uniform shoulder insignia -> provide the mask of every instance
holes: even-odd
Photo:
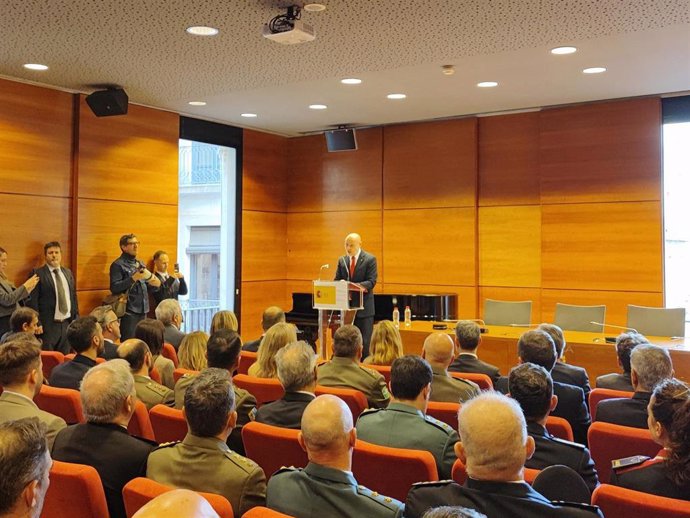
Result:
[[[362,485],[357,485],[357,493],[362,496],[366,497],[379,503],[391,509],[398,509],[401,504],[397,501],[390,497],[384,495],[380,495],[377,491],[373,491]]]
[[[251,473],[259,467],[254,461],[248,458],[242,456],[231,450],[229,450],[224,452],[225,457],[232,461],[233,463],[247,473]]]
[[[182,441],[172,441],[170,442],[166,442],[159,444],[156,450],[172,447],[180,443]]]
[[[628,468],[638,466],[650,459],[650,457],[641,455],[634,456],[620,459],[613,460],[611,463],[614,470],[616,470]]]
[[[447,424],[441,421],[440,421],[433,417],[428,415],[425,415],[425,421],[433,425],[447,433],[451,433],[454,429]]]
[[[551,440],[554,442],[572,447],[580,450],[583,451],[586,449],[586,446],[582,444],[570,441],[557,437],[551,437]]]
[[[158,395],[158,396],[163,397],[167,395],[169,393],[170,389],[153,381],[149,381],[146,385],[147,388]]]
[[[364,371],[365,373],[373,378],[378,378],[378,377],[380,373],[378,371],[369,368],[360,364],[358,366],[360,370]]]
[[[290,467],[283,466],[272,475],[274,476],[277,474],[291,472],[298,472],[303,470],[303,468],[298,468],[294,466],[288,466]]]

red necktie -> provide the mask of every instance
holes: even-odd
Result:
[[[355,269],[355,256],[353,256],[351,257],[350,266],[350,281],[353,278]]]

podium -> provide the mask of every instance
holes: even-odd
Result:
[[[363,299],[366,289],[358,284],[344,280],[336,281],[328,281],[314,280],[312,289],[313,301],[313,308],[318,310],[318,333],[319,349],[318,354],[325,359],[327,354],[326,339],[326,331],[330,326],[335,311],[339,311],[339,318],[340,326],[353,323],[357,310],[363,309]]]

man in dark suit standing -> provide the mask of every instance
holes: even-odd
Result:
[[[456,343],[459,349],[459,352],[454,362],[448,367],[448,371],[455,372],[477,373],[489,375],[494,385],[500,376],[499,369],[495,366],[480,360],[477,355],[477,349],[481,341],[481,328],[475,321],[467,320],[461,320],[456,323],[455,331]]]
[[[66,334],[67,328],[71,322],[79,316],[76,288],[74,276],[70,270],[61,266],[61,246],[59,242],[54,241],[44,244],[44,253],[46,264],[31,273],[39,276],[39,285],[32,291],[28,304],[39,313],[39,319],[43,327],[43,349],[59,351],[65,354],[70,352]]]
[[[344,280],[358,284],[366,290],[363,297],[363,309],[357,312],[353,324],[361,330],[364,350],[362,357],[367,357],[369,353],[369,347],[373,326],[375,310],[373,291],[377,281],[377,261],[375,256],[364,251],[361,247],[362,241],[360,235],[356,233],[350,233],[345,240],[345,246],[346,254],[338,259],[335,280]]]
[[[175,268],[172,274],[168,274],[169,258],[168,253],[163,250],[159,250],[154,253],[153,259],[154,261],[154,275],[160,280],[161,284],[160,288],[152,293],[156,304],[160,304],[161,301],[167,299],[178,299],[179,295],[187,295],[188,289],[183,275]]]

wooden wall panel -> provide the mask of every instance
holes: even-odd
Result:
[[[265,212],[242,210],[243,223],[242,244],[242,281],[271,280],[284,280],[286,276],[287,230],[287,218],[285,213]]]
[[[539,323],[543,321],[542,316],[542,290],[538,288],[522,287],[508,287],[480,286],[479,291],[479,310],[476,318],[483,318],[484,314],[484,304],[486,299],[500,300],[505,301],[521,301],[532,300],[532,305],[531,317],[533,323]]]
[[[250,130],[244,130],[243,137],[243,162],[242,195],[242,209],[247,210],[282,212],[287,211],[287,138]]]
[[[243,281],[241,287],[241,315],[242,319],[241,326],[241,335],[244,341],[249,341],[257,338],[262,334],[261,321],[261,317],[265,308],[269,306],[276,305],[282,308],[286,311],[290,310],[290,305],[286,297],[285,280],[280,280],[276,281]]]
[[[525,205],[522,206],[479,207],[479,285],[490,286],[541,287],[541,207],[537,205]]]
[[[384,156],[383,169],[384,209],[475,206],[476,200],[477,154],[477,118],[462,119],[391,126],[384,127]]]
[[[540,201],[539,180],[539,112],[530,112],[511,115],[484,117],[478,119],[478,141],[479,156],[478,160],[479,178],[479,206],[536,204]]]
[[[108,288],[103,290],[77,290],[77,297],[81,316],[87,315],[96,307],[102,305],[103,300],[111,293]]]
[[[0,79],[0,165],[0,192],[50,196],[69,197],[71,186],[72,123],[72,94],[16,82]]]
[[[386,282],[390,283],[471,286],[476,285],[476,216],[474,208],[450,208],[440,209],[386,210],[383,217],[384,255],[384,269],[386,273]]]
[[[477,298],[477,291],[476,287],[458,286],[419,284],[406,284],[386,283],[382,290],[376,290],[380,293],[390,293],[405,294],[409,293],[420,294],[430,293],[437,294],[456,294],[458,298],[458,317],[471,319],[476,318],[477,312],[476,302]],[[399,308],[401,312],[401,319],[403,319],[403,312],[404,308]]]
[[[660,200],[661,154],[661,107],[659,98],[646,98],[624,101],[590,104],[542,111],[540,119],[540,167],[542,203],[570,203],[615,201]]]

